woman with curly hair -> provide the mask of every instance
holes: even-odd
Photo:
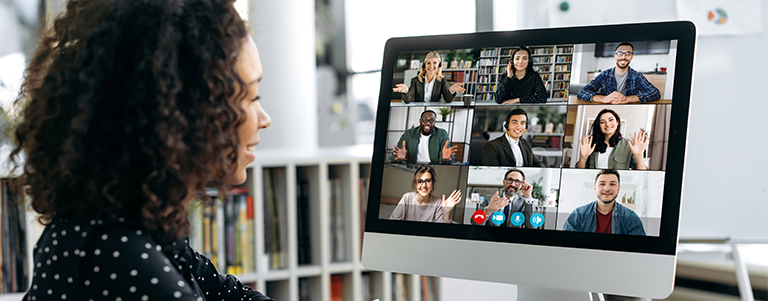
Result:
[[[171,300],[272,300],[246,286],[233,276],[219,274],[210,260],[191,249],[187,240],[190,226],[186,210],[195,197],[205,197],[204,188],[213,185],[226,192],[229,186],[245,182],[247,165],[256,158],[252,148],[259,142],[258,131],[269,126],[271,120],[259,102],[258,92],[262,69],[258,51],[230,0],[71,0],[64,15],[57,18],[52,32],[44,34],[29,67],[17,105],[23,105],[20,122],[15,131],[16,146],[10,159],[24,171],[18,180],[45,228],[34,250],[34,271],[31,286],[25,298],[29,300]]]

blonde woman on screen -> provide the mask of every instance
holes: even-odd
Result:
[[[402,99],[405,103],[416,102],[439,102],[441,98],[446,102],[450,103],[458,92],[464,92],[463,83],[459,83],[449,84],[447,80],[442,74],[442,58],[439,53],[433,51],[428,53],[425,57],[418,75],[411,79],[410,87],[403,84],[398,84],[393,88],[393,92],[403,93]]]

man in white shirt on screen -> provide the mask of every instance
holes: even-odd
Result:
[[[401,136],[398,142],[394,147],[392,155],[390,157],[390,162],[411,162],[438,164],[443,163],[445,164],[453,162],[458,146],[450,146],[450,137],[446,130],[435,127],[435,123],[436,113],[431,110],[427,110],[422,113],[419,121],[421,126],[406,130]]]

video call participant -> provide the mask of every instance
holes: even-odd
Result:
[[[486,166],[505,166],[528,167],[544,167],[543,163],[535,156],[529,143],[525,139],[521,139],[527,128],[527,114],[525,110],[518,108],[511,111],[507,116],[506,120],[503,125],[506,131],[505,134],[497,138],[486,143],[483,148],[482,163]]]
[[[597,200],[577,208],[569,215],[564,226],[563,230],[568,231],[637,235],[646,236],[642,222],[635,212],[616,202],[616,199],[620,190],[620,177],[618,171],[611,169],[603,169],[598,172],[595,181],[594,190],[597,196]]]
[[[513,168],[506,172],[503,180],[504,190],[503,195],[499,196],[498,190],[493,196],[486,196],[481,206],[483,207],[486,214],[486,219],[485,224],[489,226],[498,226],[522,228],[534,228],[529,221],[532,214],[533,199],[532,196],[532,185],[525,182],[525,176],[523,171]],[[493,213],[500,210],[504,215],[504,222],[500,225],[494,224],[491,220]],[[512,224],[512,214],[518,212],[523,213],[524,221],[519,227]],[[522,192],[522,197],[519,193]]]
[[[579,147],[580,158],[576,165],[577,168],[620,169],[626,169],[647,170],[644,159],[643,153],[649,139],[649,136],[644,132],[634,133],[632,139],[622,138],[620,131],[621,121],[618,115],[615,111],[608,109],[603,109],[598,114],[590,129],[590,138],[584,137],[580,140]]]
[[[390,157],[390,161],[395,162],[414,162],[438,164],[441,163],[451,163],[455,158],[454,156],[459,146],[450,147],[449,135],[446,130],[435,127],[435,123],[436,113],[431,110],[426,110],[421,114],[420,123],[420,127],[416,127],[406,130],[401,136]]]
[[[450,218],[450,213],[461,200],[461,192],[455,189],[448,198],[442,194],[442,200],[432,194],[436,181],[436,174],[433,168],[428,166],[423,166],[418,168],[414,175],[412,187],[415,191],[405,193],[396,206],[390,217],[393,220],[400,220],[445,223],[455,223]]]
[[[508,63],[506,73],[502,75],[495,96],[495,101],[500,104],[529,103],[545,103],[547,100],[547,92],[543,82],[540,76],[533,68],[531,51],[526,47],[522,47],[515,49],[512,53],[512,60]]]
[[[403,93],[402,99],[405,103],[416,102],[439,102],[441,97],[445,102],[450,103],[458,92],[465,92],[462,83],[449,84],[447,80],[442,74],[442,58],[438,52],[429,52],[425,57],[424,61],[421,66],[421,70],[417,76],[411,79],[410,87],[403,84],[398,84],[393,88],[393,92]]]
[[[632,43],[624,42],[619,44],[615,50],[614,57],[616,61],[616,67],[611,68],[604,71],[599,74],[588,84],[581,89],[577,94],[577,98],[584,101],[615,104],[636,103],[645,103],[655,101],[661,98],[659,90],[654,86],[639,72],[629,67],[629,65],[633,57],[634,48]]]

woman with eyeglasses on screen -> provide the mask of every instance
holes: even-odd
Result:
[[[546,89],[540,76],[533,68],[531,49],[524,47],[516,48],[512,53],[512,58],[508,64],[506,73],[501,75],[497,90],[495,94],[495,101],[500,104],[531,103],[545,103],[548,97]]]
[[[623,138],[620,132],[621,126],[621,119],[615,111],[608,109],[603,109],[598,114],[589,131],[591,136],[580,139],[579,148],[580,157],[576,165],[577,168],[604,169],[624,169],[647,170],[644,159],[643,153],[650,137],[643,131],[633,134],[632,138]]]
[[[448,198],[443,194],[442,199],[432,194],[436,183],[436,174],[433,168],[428,166],[423,166],[418,168],[414,175],[412,187],[415,191],[405,193],[396,206],[390,218],[393,220],[400,220],[430,222],[445,223],[454,223],[450,218],[450,213],[461,200],[461,192],[455,189]]]
[[[393,88],[393,92],[403,93],[402,99],[405,103],[416,102],[439,102],[441,97],[447,103],[451,102],[455,96],[457,92],[464,92],[463,83],[459,83],[449,84],[447,80],[442,74],[442,58],[439,53],[433,51],[428,53],[425,57],[418,75],[411,79],[410,87],[403,84],[398,84]]]

